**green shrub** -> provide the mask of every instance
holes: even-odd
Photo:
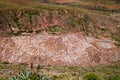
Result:
[[[29,65],[26,63],[20,63],[20,65]]]
[[[83,78],[83,80],[101,80],[100,77],[93,73],[88,73],[90,74],[86,74]]]
[[[9,62],[5,61],[3,61],[2,64],[9,64]]]
[[[0,78],[0,80],[7,80],[4,78]]]
[[[50,26],[45,30],[50,34],[57,34],[66,33],[68,31],[60,26],[54,25],[55,26]]]

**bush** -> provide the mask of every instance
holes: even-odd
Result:
[[[88,73],[90,74],[86,74],[83,78],[83,80],[101,80],[100,77],[93,73]]]
[[[50,34],[57,34],[66,33],[68,31],[60,26],[54,25],[55,26],[50,26],[46,29],[46,33],[47,32]]]
[[[3,62],[1,63],[3,64],[9,64],[9,62],[5,61]]]

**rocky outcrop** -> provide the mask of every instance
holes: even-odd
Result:
[[[99,64],[103,64],[112,62],[117,61],[120,59],[118,55],[120,55],[118,49],[111,41],[101,40],[90,37],[86,37],[81,34],[83,33],[70,33],[68,34],[58,35],[42,34],[32,35],[16,36],[4,38],[1,38],[0,45],[0,60],[3,61],[8,61],[12,63],[31,63],[43,65],[78,65],[82,66]]]

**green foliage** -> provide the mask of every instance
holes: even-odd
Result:
[[[89,32],[90,34],[91,30],[89,30],[89,24],[92,20],[90,16],[85,14],[83,19],[82,17],[79,22],[82,26],[81,29],[82,32],[83,30],[85,34],[88,35]]]
[[[9,62],[5,61],[3,61],[2,64],[9,64]]]
[[[48,33],[53,34],[57,34],[66,33],[68,31],[60,26],[55,26],[57,25],[53,26],[49,26],[46,30]]]
[[[20,63],[20,65],[26,65],[27,66],[29,64],[25,63]]]
[[[9,80],[29,80],[29,78],[31,74],[31,72],[27,71],[21,71],[18,75],[11,77],[13,78]]]
[[[4,78],[0,78],[0,80],[7,80]]]
[[[69,78],[66,74],[62,74],[58,76],[60,77],[59,78],[63,80],[69,80]]]
[[[88,73],[90,74],[86,74],[83,78],[83,80],[101,80],[100,77],[93,73]]]
[[[51,78],[45,75],[41,74],[33,74],[30,76],[30,80],[51,80]]]
[[[120,66],[116,65],[109,65],[106,67],[113,69],[120,69]]]
[[[10,80],[51,80],[51,78],[47,76],[46,75],[33,73],[29,71],[23,71],[25,70],[21,71],[18,75],[12,77]]]
[[[24,75],[29,74],[29,76],[27,80],[29,79],[30,80],[43,80],[41,79],[46,80],[86,80],[86,78],[84,79],[85,76],[91,74],[92,72],[93,76],[93,77],[98,75],[101,78],[99,79],[106,80],[119,80],[120,71],[118,70],[120,70],[119,61],[118,63],[114,62],[109,65],[103,65],[101,64],[97,66],[86,67],[72,66],[45,66],[41,68],[38,71],[33,65],[33,69],[30,70],[30,65],[28,65],[24,66],[24,64],[23,62],[20,66],[20,64],[15,64],[15,65],[13,64],[5,65],[1,63],[0,66],[0,78],[4,78],[0,80],[22,80],[24,79],[19,79],[20,74],[22,73]],[[24,72],[20,70],[25,70],[25,72]],[[48,74],[50,76],[48,76],[44,74]],[[20,72],[18,75],[19,70]],[[89,76],[90,78],[91,76],[91,75]],[[88,76],[86,77],[88,78]],[[91,78],[89,79],[91,80]],[[96,80],[96,78],[94,79]],[[92,80],[94,80],[93,78]],[[29,70],[31,71],[28,71]],[[15,76],[12,76],[13,75]]]

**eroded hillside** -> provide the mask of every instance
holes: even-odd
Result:
[[[120,60],[120,53],[119,49],[120,43],[120,14],[119,12],[97,11],[90,10],[85,8],[85,9],[78,7],[63,5],[63,6],[55,4],[39,3],[33,5],[27,4],[27,7],[26,4],[10,3],[2,1],[0,1],[0,5],[1,3],[2,7],[0,10],[0,39],[1,37],[0,46],[0,60],[3,61],[8,61],[12,63],[30,63],[48,65],[83,65],[81,66],[90,65],[94,65],[94,64],[115,62]]]

